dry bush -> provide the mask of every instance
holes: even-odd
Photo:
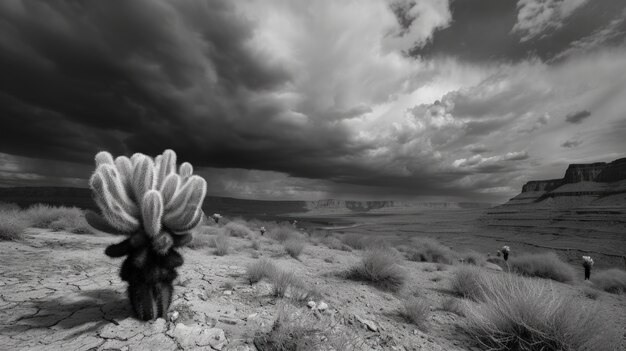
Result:
[[[348,251],[348,252],[352,251],[351,247],[343,243],[339,239],[334,236],[328,236],[324,238],[323,238],[321,242],[329,248],[331,249],[344,251]]]
[[[6,209],[0,210],[0,240],[9,241],[17,240],[21,239],[24,230],[28,228],[29,224],[27,220],[25,220],[22,214],[19,210],[12,209],[7,207]]]
[[[438,263],[451,264],[456,261],[457,255],[454,251],[433,239],[427,238],[420,238],[407,253],[407,259],[412,261],[423,262],[433,262]]]
[[[626,293],[626,271],[620,269],[614,268],[610,268],[612,269],[602,270],[597,272],[592,275],[591,281],[597,288],[613,294],[619,294]]]
[[[229,251],[230,247],[230,240],[228,236],[224,235],[218,235],[214,237],[215,247],[215,255],[222,256],[227,255]]]
[[[288,297],[296,301],[303,301],[316,300],[321,298],[321,293],[315,288],[297,276],[294,272],[275,269],[273,273],[269,277],[272,284],[272,292],[275,297],[283,298]]]
[[[408,321],[414,324],[423,331],[426,331],[431,310],[426,300],[414,297],[409,297],[403,301],[403,306],[400,314]]]
[[[369,236],[353,233],[348,234],[341,235],[341,242],[346,245],[354,249],[361,250],[366,249],[369,245],[371,241],[371,237]]]
[[[225,225],[224,225],[223,229],[225,234],[231,236],[244,238],[251,237],[254,235],[253,231],[250,229],[244,224],[236,222],[230,222]]]
[[[283,244],[285,251],[292,257],[297,259],[304,249],[305,247],[305,243],[303,240],[297,239],[293,239],[287,241]]]
[[[487,260],[486,256],[473,250],[468,250],[464,251],[459,254],[459,258],[463,263],[473,265],[480,266],[484,266],[487,261]]]
[[[599,298],[600,294],[598,290],[588,287],[584,287],[582,291],[583,295],[584,296],[592,300],[596,300]]]
[[[8,212],[15,211],[17,212],[21,210],[21,209],[18,205],[14,203],[0,202],[0,212]]]
[[[508,262],[510,269],[514,272],[521,275],[555,280],[561,282],[567,282],[575,280],[575,271],[570,265],[562,261],[554,252],[545,252],[547,253],[525,254],[510,258]]]
[[[290,224],[282,224],[270,229],[266,234],[269,237],[281,243],[288,241],[288,240],[299,239],[302,237],[300,233],[295,230]]]
[[[277,273],[277,269],[273,262],[269,259],[265,258],[262,258],[257,261],[255,261],[249,265],[246,270],[246,277],[251,284],[257,283],[263,279],[270,279]]]
[[[385,248],[376,248],[364,252],[360,264],[354,267],[348,272],[347,277],[349,279],[360,281],[366,281],[383,290],[398,292],[403,286],[406,279],[406,274],[403,268],[399,265],[400,259],[398,251]]]
[[[251,248],[254,250],[258,250],[260,249],[260,245],[261,245],[259,240],[255,239],[253,239],[251,243]]]
[[[486,348],[492,350],[617,350],[622,337],[613,322],[609,320],[597,304],[558,294],[552,285],[545,281],[505,274],[483,274],[480,280],[481,291],[479,303],[466,303],[465,310],[467,320],[463,327],[473,337]]]
[[[254,344],[257,350],[262,351],[304,351],[337,350],[345,351],[362,350],[364,343],[359,337],[344,326],[333,322],[323,315],[315,316],[312,311],[298,309],[292,306],[283,305],[278,308],[278,315],[272,327],[268,333],[257,333],[254,339]]]
[[[296,275],[291,271],[287,271],[277,270],[273,276],[271,276],[271,280],[273,285],[273,295],[281,298],[285,297],[287,292],[292,285],[298,284],[298,279]]]
[[[216,236],[204,234],[200,232],[194,232],[193,235],[191,242],[189,242],[186,246],[192,249],[199,249],[211,247],[215,247],[215,240]]]
[[[51,229],[57,231],[62,230],[77,234],[83,234],[92,233],[92,229],[86,222],[83,211],[76,207],[58,207],[42,204],[37,204],[23,210],[23,218],[33,227]]]
[[[465,316],[464,308],[462,303],[458,299],[454,298],[446,298],[442,303],[441,310],[453,313],[460,316]]]
[[[450,290],[461,297],[477,300],[480,298],[482,290],[481,283],[483,277],[486,273],[480,268],[476,266],[463,265],[456,268],[452,275],[450,282]]]

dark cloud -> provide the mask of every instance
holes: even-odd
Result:
[[[566,122],[574,124],[578,124],[582,123],[582,121],[590,117],[592,113],[586,110],[580,110],[582,111],[573,112],[569,114],[565,117]]]
[[[574,148],[579,146],[583,143],[581,140],[575,139],[569,139],[560,144],[561,147],[568,148]]]
[[[559,56],[563,52],[580,45],[579,41],[605,28],[606,24],[623,17],[623,12],[626,8],[626,3],[618,0],[594,0],[585,2],[565,18],[553,18],[548,26],[538,34],[523,40],[527,35],[527,31],[513,30],[518,22],[518,1],[504,0],[459,0],[451,2],[451,10],[453,14],[453,24],[434,33],[433,39],[423,47],[415,47],[411,53],[425,57],[452,56],[475,62],[492,61],[519,61],[534,57],[549,60]],[[605,33],[604,37],[611,45],[620,45],[626,35],[625,29],[626,23],[621,22],[620,26],[611,29],[612,36]],[[537,2],[554,6],[561,0]],[[528,28],[539,28],[529,21]],[[540,18],[545,16],[538,14]]]

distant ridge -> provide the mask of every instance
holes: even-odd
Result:
[[[289,214],[294,215],[314,215],[364,213],[403,213],[431,209],[487,208],[492,204],[465,202],[430,202],[408,201],[364,201],[336,200],[332,199],[313,201],[285,200],[254,200],[212,196],[206,196],[203,208],[207,213],[219,213],[231,216],[238,216],[264,218]],[[87,209],[97,209],[92,199],[90,190],[86,188],[56,187],[14,187],[12,188],[0,188],[0,201],[14,203],[24,207],[37,203],[41,203],[59,206],[74,206]]]
[[[501,226],[525,228],[533,231],[549,233],[557,233],[561,230],[567,229],[579,231],[583,234],[595,231],[620,233],[626,230],[626,157],[608,163],[602,162],[587,164],[573,164],[569,165],[563,178],[547,180],[529,181],[522,187],[522,192],[505,203],[489,210],[483,219],[491,226]]]

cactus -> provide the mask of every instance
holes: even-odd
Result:
[[[204,216],[201,207],[206,194],[206,181],[193,173],[193,167],[188,163],[183,163],[176,173],[176,153],[171,150],[167,150],[154,159],[136,152],[131,158],[121,156],[114,159],[109,152],[100,152],[95,157],[96,169],[90,179],[89,184],[101,214],[89,211],[86,215],[87,222],[95,229],[113,234],[120,234],[129,237],[119,243],[111,245],[105,249],[105,254],[111,257],[126,257],[120,271],[120,277],[128,283],[128,296],[136,316],[143,320],[150,320],[165,316],[171,302],[173,289],[172,283],[177,276],[176,268],[183,264],[183,258],[175,249],[189,243],[192,238],[191,232]]]

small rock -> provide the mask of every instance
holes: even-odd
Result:
[[[370,330],[374,332],[378,332],[378,326],[372,321],[365,319],[360,318],[359,316],[355,315],[355,317],[358,321],[364,325]]]
[[[179,312],[177,311],[173,311],[170,315],[170,321],[175,322],[179,317]]]
[[[326,311],[324,310],[328,309],[328,305],[325,302],[321,302],[317,305],[317,309],[320,311]]]
[[[309,301],[307,304],[308,307],[312,309],[315,309],[316,307],[316,303],[313,301]]]
[[[250,321],[255,320],[258,314],[259,313],[253,313],[249,315],[245,318],[245,320]]]
[[[232,293],[232,290],[226,290],[222,293],[225,295],[232,295],[233,291]]]
[[[168,335],[176,339],[179,345],[185,349],[191,349],[197,347],[209,346],[216,350],[222,350],[227,342],[225,335],[222,329],[214,328],[205,329],[197,325],[187,327],[184,324],[178,323],[173,330],[169,331]]]

